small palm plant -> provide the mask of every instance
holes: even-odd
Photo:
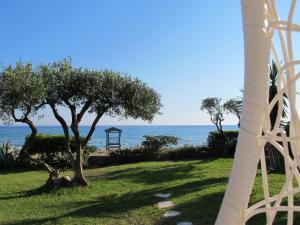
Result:
[[[277,94],[278,92],[278,70],[275,62],[273,60],[272,63],[269,68],[269,104]],[[270,168],[268,168],[272,171],[280,171],[282,168],[281,163],[280,156],[277,150],[271,144],[267,144],[266,148],[268,152],[269,158]],[[271,129],[275,129],[274,128],[279,111],[279,102],[276,102],[276,103],[271,111],[269,116]],[[285,122],[284,121],[287,117],[287,96],[284,94],[283,104],[284,108],[283,107],[282,115],[281,126],[285,126]]]

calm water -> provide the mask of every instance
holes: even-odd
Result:
[[[121,139],[122,147],[134,147],[140,145],[143,139],[143,135],[172,135],[180,138],[179,144],[181,145],[188,144],[197,145],[205,143],[209,132],[215,130],[215,126],[205,125],[171,126],[161,126],[150,125],[146,126],[116,126],[122,130],[122,134]],[[0,126],[0,143],[6,141],[10,141],[10,143],[18,147],[22,146],[24,142],[24,138],[30,133],[30,128],[23,126]],[[104,130],[110,127],[108,126],[98,126],[95,131],[90,144],[95,145],[98,147],[105,147],[105,134]],[[57,126],[38,126],[38,133],[57,134],[63,134],[61,127]],[[227,125],[229,126],[224,126],[224,130],[236,130],[238,126]],[[82,135],[87,134],[89,127],[84,125],[81,129]]]

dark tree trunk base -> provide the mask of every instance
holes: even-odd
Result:
[[[72,185],[75,186],[88,186],[88,184],[87,180],[83,177],[74,177],[72,180]]]
[[[49,173],[49,177],[47,181],[44,186],[46,188],[49,190],[64,187],[70,187],[72,186],[72,182],[70,177],[68,176],[60,176],[59,170],[55,169],[54,169]]]

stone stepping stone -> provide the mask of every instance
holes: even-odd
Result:
[[[167,208],[175,206],[175,204],[171,201],[162,201],[164,202],[160,202],[157,204],[160,209]]]
[[[177,225],[193,225],[193,223],[189,222],[179,222],[181,223],[177,223]]]
[[[169,193],[165,193],[167,194],[162,193],[158,193],[158,194],[153,195],[160,198],[168,198],[172,195]]]
[[[174,217],[180,215],[181,213],[177,211],[166,211],[164,215],[165,218]]]

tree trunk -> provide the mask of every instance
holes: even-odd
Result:
[[[33,123],[32,121],[28,120],[26,123],[28,124],[31,130],[31,134],[29,138],[31,139],[29,140],[32,140],[36,137],[37,133],[37,129]]]
[[[87,186],[88,184],[88,183],[85,177],[84,178],[82,163],[82,159],[81,148],[79,153],[78,151],[76,155],[75,165],[74,176],[72,180],[72,181],[74,185]]]
[[[83,150],[81,147],[80,137],[78,141],[77,139],[79,138],[75,136],[75,143],[76,153],[76,157],[73,168],[74,172],[74,176],[72,181],[74,185],[85,186],[89,185],[88,184],[86,178],[84,177],[83,170],[83,160],[82,153],[83,155]]]
[[[31,133],[29,137],[29,144],[32,140],[33,141],[37,134],[37,129],[36,127],[31,120],[27,119],[22,122],[26,124],[30,127],[31,131]],[[30,146],[27,146],[23,145],[21,149],[19,154],[19,158],[26,156],[25,152],[28,148]]]

